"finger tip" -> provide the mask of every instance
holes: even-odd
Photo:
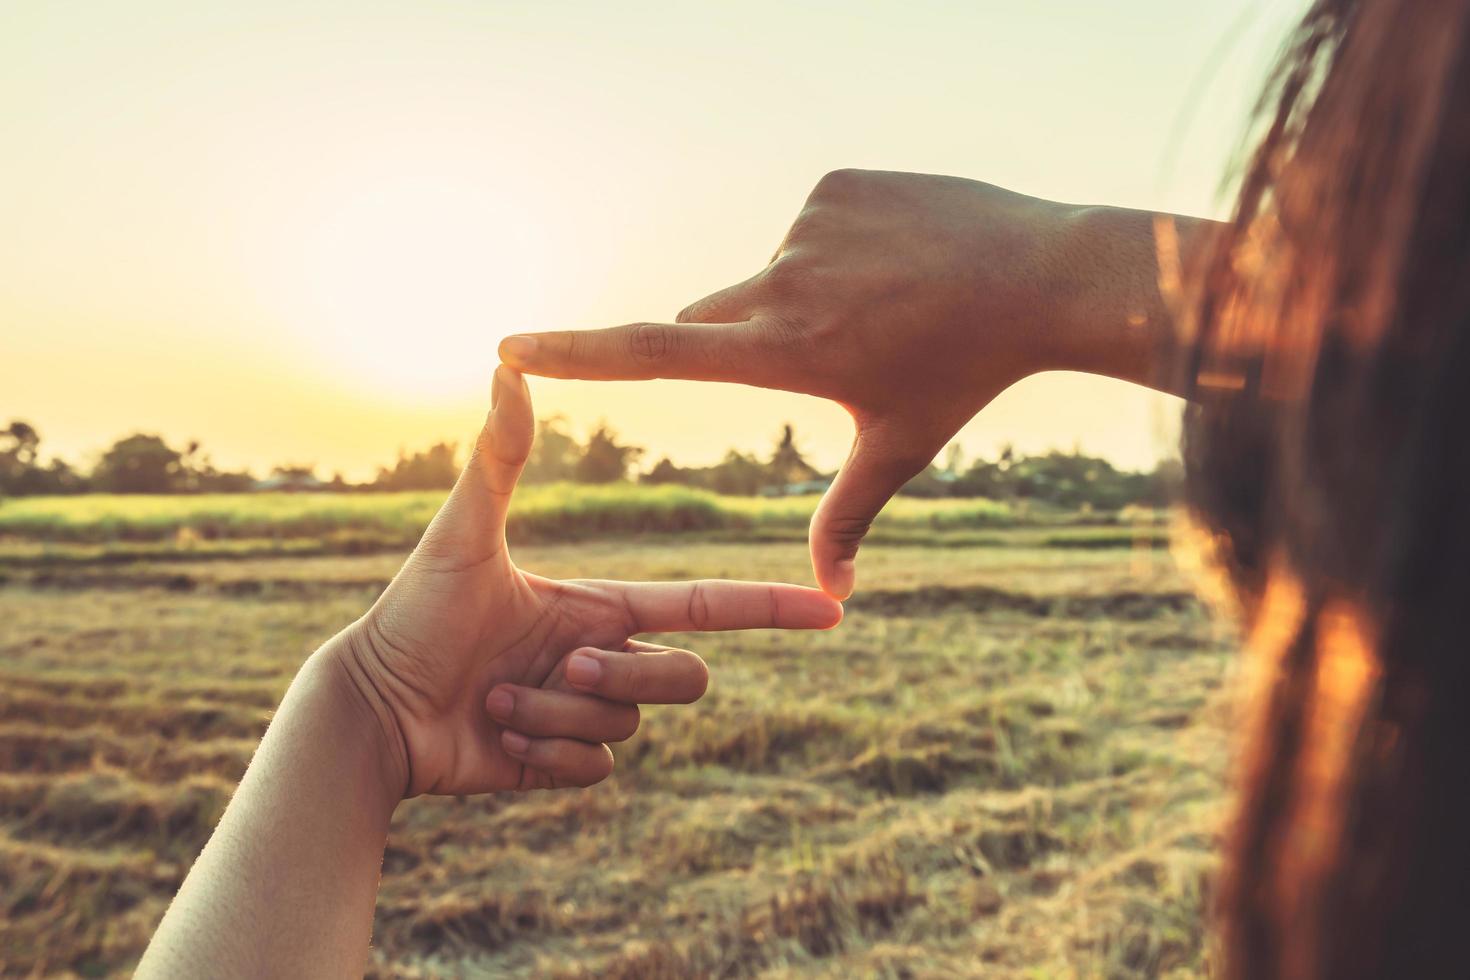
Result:
[[[572,686],[581,690],[594,690],[603,675],[603,667],[597,650],[585,647],[574,651],[568,659],[564,674],[566,681]]]
[[[790,624],[788,628],[826,630],[836,627],[841,621],[845,611],[841,602],[822,588],[803,588],[801,596],[802,602],[797,622]]]
[[[518,369],[510,364],[502,362],[494,369],[492,391],[510,388],[520,389],[524,383],[524,377]]]
[[[509,336],[503,339],[498,346],[497,352],[503,363],[513,369],[524,369],[528,367],[538,347],[538,340],[533,336],[521,334]]]
[[[822,572],[818,573],[818,581],[823,591],[834,600],[840,603],[851,597],[855,586],[855,562],[851,559],[840,559],[833,562]]]
[[[515,703],[513,689],[507,685],[498,685],[487,694],[485,702],[486,712],[498,721],[506,721],[513,715]]]
[[[507,729],[501,732],[501,744],[505,751],[510,755],[516,758],[522,758],[529,749],[530,741],[528,737],[518,732]]]

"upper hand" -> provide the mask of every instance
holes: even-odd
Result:
[[[770,264],[751,278],[690,305],[673,324],[639,323],[597,331],[544,333],[507,339],[501,346],[502,360],[529,373],[588,379],[672,378],[731,381],[822,396],[844,405],[854,418],[856,431],[851,453],[813,518],[810,545],[817,582],[832,595],[845,599],[854,585],[853,559],[874,517],[898,488],[928,465],[959,428],[1006,387],[1034,372],[1067,366],[1079,338],[1070,326],[1086,280],[1073,261],[1069,219],[1076,210],[965,179],[901,173],[837,171],[819,182]]]
[[[388,747],[384,778],[410,796],[426,793],[455,794],[596,783],[610,773],[613,759],[605,743],[629,737],[639,724],[637,702],[689,702],[703,695],[708,672],[697,655],[631,640],[642,632],[763,628],[829,628],[840,620],[842,607],[819,591],[790,585],[717,581],[662,583],[551,580],[520,570],[511,560],[503,532],[511,494],[530,449],[534,425],[528,390],[520,374],[503,366],[496,371],[492,410],[460,479],[411,556],[372,609],[338,639],[335,657],[382,725]]]

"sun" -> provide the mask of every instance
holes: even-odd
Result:
[[[460,398],[486,386],[497,360],[495,349],[502,336],[535,326],[548,268],[534,218],[513,196],[490,183],[416,176],[368,181],[321,197],[318,214],[304,216],[293,262],[299,298],[297,328],[341,381],[417,402]]]

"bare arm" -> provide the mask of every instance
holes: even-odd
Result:
[[[531,445],[533,421],[528,391],[519,375],[504,366],[497,371],[494,405],[468,466],[414,552],[371,610],[312,656],[294,680],[225,814],[166,914],[139,966],[137,977],[320,977],[362,975],[389,820],[398,802],[408,796],[587,786],[608,776],[614,760],[607,744],[631,737],[639,722],[638,703],[688,703],[704,694],[708,670],[696,654],[633,640],[636,633],[763,628],[821,629],[837,625],[842,607],[815,589],[780,584],[716,581],[653,583],[548,580],[514,565],[503,533],[510,497]]]
[[[851,592],[858,545],[881,507],[905,482],[929,464],[955,432],[1005,388],[1028,375],[1053,369],[1097,373],[1148,385],[1163,385],[1173,372],[1165,369],[1179,345],[1159,279],[1171,271],[1171,238],[1178,239],[1180,260],[1187,266],[1209,236],[1210,221],[1127,210],[1058,204],[959,177],[839,170],[818,183],[770,264],[751,278],[693,303],[672,324],[638,323],[598,331],[546,333],[506,339],[501,358],[524,371],[550,376],[595,379],[678,378],[737,382],[816,395],[837,401],[851,412],[857,429],[852,452],[812,520],[811,544],[814,569],[821,587],[841,598]]]
[[[368,951],[375,901],[389,821],[404,785],[391,762],[394,754],[373,714],[357,695],[340,659],[340,637],[311,658],[292,684],[228,808],[155,935],[137,971],[137,977],[362,976]]]

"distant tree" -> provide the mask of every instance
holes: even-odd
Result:
[[[1160,461],[1151,473],[1139,474],[1141,483],[1140,492],[1134,502],[1143,505],[1157,507],[1166,507],[1178,500],[1183,487],[1183,462],[1176,458],[1168,458]]]
[[[93,474],[93,482],[98,489],[119,493],[170,493],[181,489],[185,481],[183,454],[169,447],[160,436],[139,433],[120,439],[104,453]]]
[[[781,486],[812,481],[821,477],[820,472],[810,465],[796,446],[793,426],[788,423],[784,425],[776,447],[768,464],[765,485]]]
[[[221,471],[215,467],[210,456],[203,452],[201,443],[196,440],[188,443],[180,457],[180,473],[172,492],[195,493],[223,493],[242,492],[251,489],[255,481],[249,471]]]
[[[738,495],[753,495],[769,484],[767,468],[752,456],[732,449],[721,462],[708,470],[709,488],[721,494]]]
[[[28,491],[38,494],[72,494],[84,492],[90,488],[87,479],[73,468],[70,464],[59,458],[53,458],[44,468],[38,466],[31,471],[35,476],[35,482],[32,489]]]
[[[40,439],[36,429],[22,420],[14,420],[4,430],[0,430],[0,492],[9,495],[21,495],[26,493],[37,463]]]
[[[255,477],[248,470],[232,471],[220,471],[208,464],[196,473],[196,483],[198,491],[204,493],[237,493],[250,490],[255,484]]]
[[[447,442],[441,442],[430,447],[425,451],[408,455],[401,451],[393,469],[381,469],[372,485],[374,489],[387,490],[416,490],[447,489],[453,486],[459,472],[457,460],[457,445]]]
[[[543,483],[576,479],[576,470],[582,455],[581,447],[566,430],[566,420],[563,416],[557,415],[538,421],[536,436],[522,476],[522,483]]]
[[[666,484],[678,484],[691,485],[698,482],[695,470],[678,467],[665,455],[646,473],[640,477],[640,482],[657,485]]]
[[[576,464],[575,479],[585,483],[608,483],[626,479],[630,468],[645,451],[641,448],[619,443],[613,430],[604,421],[591,435],[581,457]]]
[[[951,485],[951,494],[960,497],[982,497],[999,500],[1012,496],[1012,486],[1006,474],[1011,462],[1004,457],[999,461],[989,461],[977,458]]]
[[[5,428],[0,430],[0,496],[15,496],[76,493],[86,489],[86,482],[68,463],[54,457],[45,465],[41,464],[40,435],[36,429],[25,421],[14,420]]]
[[[36,461],[40,439],[38,432],[33,426],[21,420],[13,420],[6,429],[0,431],[0,451],[23,465],[31,465]]]

